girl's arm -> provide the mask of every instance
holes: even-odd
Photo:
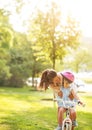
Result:
[[[73,96],[76,100],[80,100],[78,94],[77,96],[77,92],[76,94],[75,92],[72,88],[71,92]]]
[[[77,101],[79,104],[83,105],[83,102],[82,102],[77,94],[77,92],[76,94],[72,88],[71,92],[73,96]]]

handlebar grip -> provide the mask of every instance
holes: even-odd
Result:
[[[85,107],[85,104],[81,103],[81,101],[78,101],[78,105],[82,105],[80,106]]]

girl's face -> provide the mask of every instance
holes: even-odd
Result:
[[[70,85],[69,81],[64,78],[64,86],[63,84],[64,88],[69,88],[70,86]]]

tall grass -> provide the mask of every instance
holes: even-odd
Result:
[[[57,125],[57,104],[52,101],[51,99],[53,98],[53,94],[51,90],[46,91],[48,92],[43,92],[33,91],[29,89],[25,88],[2,88],[1,86],[0,91],[0,130],[53,130]],[[77,130],[81,130],[79,129],[86,130],[91,130],[92,128],[92,123],[91,125],[92,119],[92,114],[91,110],[92,106],[92,95],[88,93],[81,93],[79,94],[83,100],[86,104],[86,107],[84,108],[78,106],[77,109],[77,118],[79,125],[76,129]]]

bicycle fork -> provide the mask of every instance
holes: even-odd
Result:
[[[72,130],[72,122],[70,118],[70,112],[68,108],[66,111],[66,117],[63,121],[62,128],[62,130]]]

